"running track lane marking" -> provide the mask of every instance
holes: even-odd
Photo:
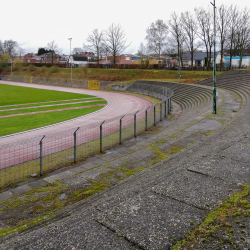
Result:
[[[80,109],[94,107],[102,106],[106,106],[106,104],[101,104],[99,105],[85,106],[79,107],[69,108],[54,110],[43,111],[33,112],[28,113],[14,114],[10,115],[0,116],[0,118],[4,118],[17,116],[32,115],[32,114],[47,113],[52,112],[63,111],[67,110]]]

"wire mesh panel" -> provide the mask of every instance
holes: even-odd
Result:
[[[115,119],[111,119],[104,122],[101,129],[102,129],[102,151],[108,150],[109,149],[119,144],[119,138],[120,118],[113,118]]]
[[[121,139],[120,141],[121,143],[125,141],[134,137],[134,114],[127,114],[129,115],[125,115],[120,121],[121,121]]]
[[[40,137],[32,138],[32,139],[5,145],[0,146],[0,186],[6,185],[14,181],[22,179],[34,173],[39,173],[39,143]]]
[[[144,110],[140,110],[136,115],[136,119],[135,132],[135,136],[136,136],[145,131],[146,129],[146,109],[142,109]],[[149,108],[150,110],[150,107]]]
[[[73,154],[74,136],[73,138],[74,129],[70,129],[70,130],[63,131],[58,133],[47,135],[44,138],[42,146],[43,146],[42,151],[43,160],[42,161],[43,165],[41,170],[46,171],[67,165],[73,162],[74,160],[72,156]]]
[[[87,126],[80,127],[76,134],[77,141],[76,146],[77,144],[76,152],[77,150],[77,160],[81,160],[86,158],[99,152],[100,146],[100,142],[99,137],[100,133],[99,128],[99,123],[95,123]]]

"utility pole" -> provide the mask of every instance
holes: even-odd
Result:
[[[216,114],[217,113],[216,102],[216,9],[215,0],[214,1],[214,3],[209,2],[213,5],[214,9],[214,60],[213,75],[213,79],[214,83],[213,88],[213,114]]]
[[[68,38],[69,41],[70,39],[70,54],[69,59],[72,60],[71,58],[71,42],[72,38]],[[72,61],[71,62],[71,85],[72,83]]]

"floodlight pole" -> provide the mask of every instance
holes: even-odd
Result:
[[[68,38],[69,41],[70,39],[70,53],[69,60],[71,57],[71,42],[72,38]],[[71,62],[71,85],[72,83],[72,60]]]
[[[181,66],[180,59],[181,61],[180,52],[180,47],[178,44],[179,49],[178,47],[179,53],[178,57],[179,56],[178,60],[179,58],[179,84],[181,81],[181,73],[180,64]]]
[[[216,114],[217,113],[216,106],[216,9],[215,0],[214,1],[214,3],[209,2],[214,6],[214,59],[213,76],[214,85],[213,88],[213,114]]]
[[[11,60],[11,81],[12,79],[12,55],[11,58],[10,62]]]

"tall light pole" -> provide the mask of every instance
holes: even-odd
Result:
[[[71,59],[71,42],[72,38],[68,38],[69,41],[70,39],[70,54],[69,59]],[[72,83],[72,60],[71,62],[71,85]]]
[[[181,81],[181,69],[180,66],[181,68],[181,64],[180,60],[181,62],[180,53],[180,47],[178,43],[178,48],[179,56],[178,54],[179,66],[179,84]]]
[[[11,81],[12,79],[12,56],[10,54],[10,56],[11,60],[10,58],[11,70]]]
[[[216,106],[216,9],[215,0],[214,1],[214,3],[210,2],[213,6],[214,8],[214,59],[213,76],[214,85],[213,88],[213,114],[216,114],[217,113]]]

